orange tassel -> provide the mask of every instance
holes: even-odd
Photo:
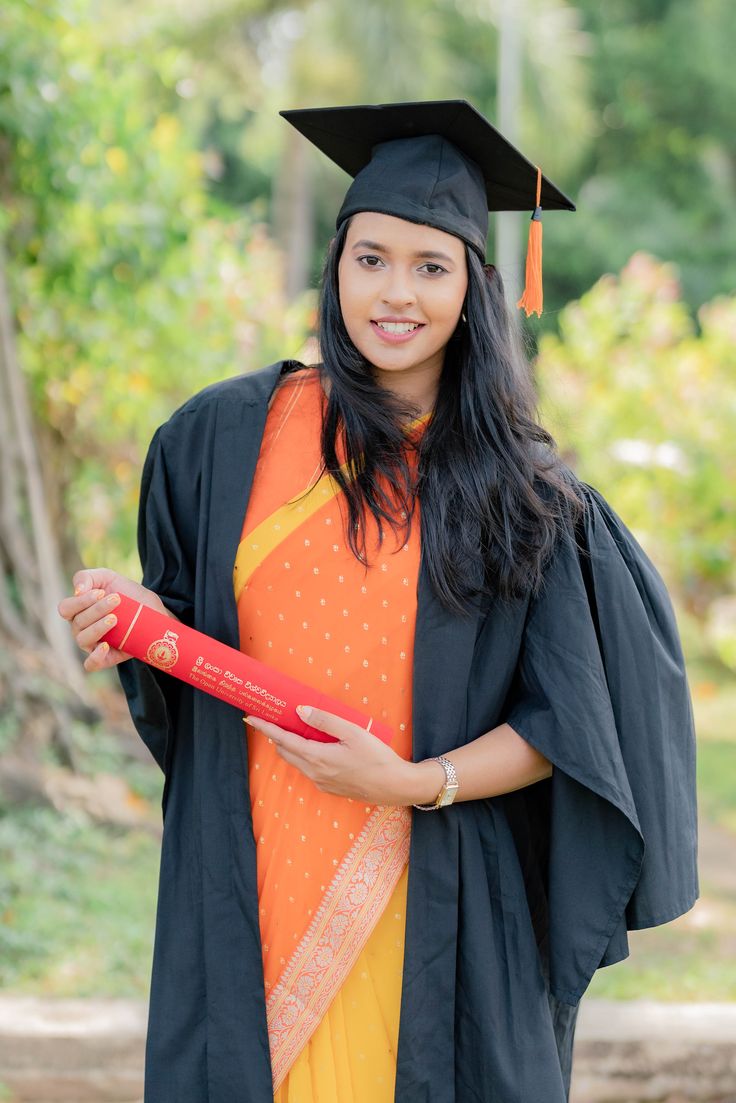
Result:
[[[540,205],[541,193],[541,170],[538,166],[537,171],[536,204],[530,223],[527,250],[525,274],[525,287],[523,295],[517,303],[517,307],[524,308],[527,317],[534,313],[541,317],[543,302],[542,273],[542,224],[541,219],[542,209]]]

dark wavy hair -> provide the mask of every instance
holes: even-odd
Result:
[[[370,364],[352,342],[345,327],[339,302],[338,265],[351,219],[342,223],[327,250],[319,292],[318,338],[322,363],[315,365],[330,384],[320,439],[325,469],[343,490],[347,502],[346,537],[353,554],[366,565],[365,508],[375,516],[381,544],[386,522],[403,545],[408,535],[418,499],[423,557],[433,589],[446,608],[455,613],[467,613],[478,594],[514,598],[537,590],[558,537],[576,523],[585,507],[575,479],[558,456],[553,438],[536,420],[536,398],[531,369],[512,326],[500,275],[493,265],[483,265],[476,253],[466,245],[468,284],[463,310],[468,322],[460,321],[448,344],[432,417],[420,438],[416,465],[409,464],[408,451],[413,445],[402,425],[419,412],[375,381]],[[342,472],[336,448],[340,439],[349,475]]]

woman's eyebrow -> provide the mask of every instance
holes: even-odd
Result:
[[[453,259],[448,255],[440,251],[432,250],[416,251],[413,255],[418,258],[428,259],[429,258],[436,258],[444,260],[451,263],[454,263]],[[373,241],[363,239],[353,244],[352,248],[368,248],[383,252],[390,253],[389,247]]]

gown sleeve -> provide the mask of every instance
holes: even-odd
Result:
[[[193,527],[196,514],[196,485],[191,487],[191,496],[177,492],[177,485],[183,483],[182,470],[187,470],[181,450],[187,447],[186,441],[168,431],[169,423],[158,428],[150,443],[142,473],[137,534],[139,554],[142,566],[142,584],[160,597],[166,607],[182,622],[192,625],[193,616],[195,531]],[[164,774],[168,774],[183,686],[181,682],[133,657],[116,667],[135,727]]]
[[[551,990],[562,1002],[577,1003],[596,969],[628,956],[627,930],[664,924],[691,908],[698,895],[694,724],[683,655],[672,605],[661,577],[635,538],[597,490],[580,482],[587,509],[576,536],[563,538],[546,572],[543,588],[530,603],[515,682],[506,713],[507,723],[553,763],[544,841]]]

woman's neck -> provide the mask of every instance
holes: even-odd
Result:
[[[415,369],[391,371],[376,368],[374,377],[381,386],[390,391],[403,401],[412,405],[417,410],[417,417],[433,411],[439,385],[439,373],[436,367],[431,365],[423,365]]]
[[[376,368],[376,381],[383,387],[391,392],[404,401],[411,404],[417,411],[412,420],[427,416],[434,408],[439,382],[437,378],[420,375],[412,379],[398,372],[382,372]],[[314,366],[320,370],[321,381],[324,393],[328,398],[330,391],[330,379],[322,370],[322,363]]]

